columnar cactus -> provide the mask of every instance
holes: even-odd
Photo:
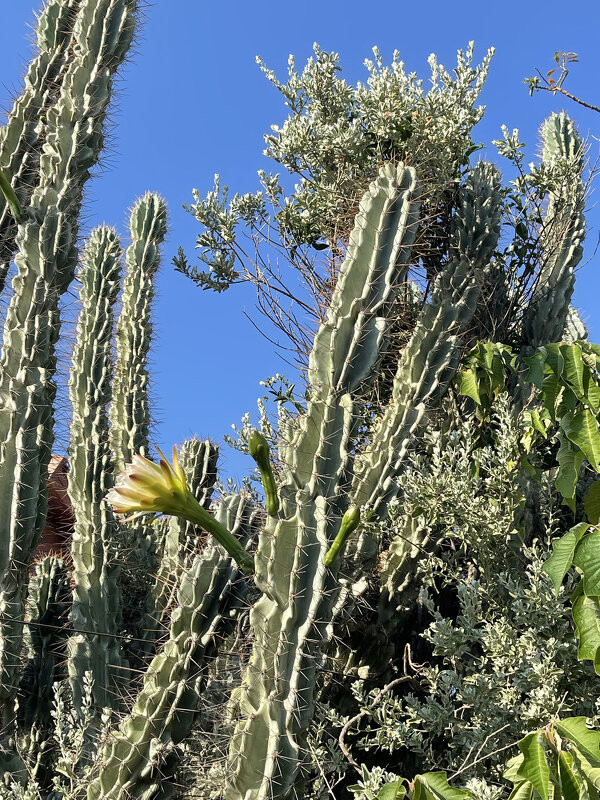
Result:
[[[83,252],[80,297],[82,307],[77,326],[77,334],[69,385],[73,413],[69,454],[69,493],[75,516],[72,545],[74,591],[72,613],[73,626],[76,632],[70,641],[69,671],[75,707],[82,708],[83,678],[87,671],[92,675],[94,701],[99,709],[119,707],[127,677],[126,665],[121,656],[117,636],[120,632],[121,607],[117,565],[115,560],[118,525],[109,506],[102,500],[113,484],[113,463],[110,451],[107,405],[111,397],[113,316],[113,308],[119,290],[121,248],[115,231],[105,225],[92,231]]]
[[[111,442],[117,470],[123,469],[124,465],[131,462],[134,453],[147,454],[149,429],[148,387],[149,375],[147,361],[152,336],[151,309],[154,296],[154,278],[160,262],[159,247],[166,234],[166,206],[164,200],[155,194],[148,193],[134,204],[130,218],[130,229],[132,241],[126,253],[127,270],[123,288],[122,308],[117,327],[117,356],[114,375],[113,398],[110,410],[111,432]]]
[[[460,360],[461,336],[476,307],[482,273],[498,240],[500,198],[497,172],[483,163],[468,178],[457,213],[452,258],[437,279],[431,300],[423,307],[422,318],[400,359],[391,402],[369,437],[371,443],[358,458],[355,473],[354,458],[360,392],[374,378],[374,369],[384,350],[394,288],[400,286],[406,271],[417,226],[418,196],[413,170],[403,166],[382,168],[378,178],[364,197],[325,323],[317,334],[309,362],[310,400],[306,414],[299,421],[297,434],[283,451],[291,483],[280,488],[284,513],[278,518],[269,517],[256,554],[256,582],[264,594],[250,612],[256,643],[243,685],[240,707],[243,717],[236,728],[231,747],[232,778],[227,797],[243,799],[289,798],[302,788],[305,738],[312,717],[318,657],[336,594],[335,561],[329,569],[323,562],[350,501],[383,517],[393,493],[392,487],[410,440],[435,392],[440,395]]]
[[[247,587],[237,563],[210,539],[182,578],[177,595],[177,606],[172,616],[169,638],[164,647],[154,658],[147,671],[142,688],[130,715],[110,739],[102,758],[98,776],[89,786],[87,800],[123,800],[167,796],[162,768],[173,747],[189,735],[198,707],[198,700],[206,675],[206,664],[216,656],[218,643],[233,628],[239,607],[243,604]],[[233,533],[246,546],[255,533],[260,519],[247,499],[239,494],[223,499],[215,513],[216,519]]]
[[[13,716],[13,699],[17,686],[28,563],[46,517],[45,483],[52,442],[52,410],[54,398],[55,345],[60,329],[59,300],[72,281],[77,259],[78,216],[84,185],[103,145],[103,123],[115,73],[124,58],[132,40],[137,0],[83,0],[74,19],[71,47],[59,95],[46,116],[46,135],[40,158],[39,178],[15,241],[17,274],[13,282],[13,295],[6,317],[0,365],[0,506],[5,510],[0,521],[0,726],[4,728]]]
[[[568,320],[570,304],[575,281],[575,270],[582,257],[582,244],[585,234],[585,219],[583,215],[585,196],[581,175],[584,167],[584,148],[573,122],[565,113],[550,115],[542,127],[542,169],[547,170],[551,177],[548,205],[540,234],[540,244],[542,255],[542,264],[531,299],[530,305],[524,315],[523,327],[525,346],[535,348],[545,343],[560,340]]]
[[[51,0],[42,11],[37,22],[36,33],[37,55],[31,63],[26,76],[24,91],[17,99],[8,117],[7,124],[0,129],[0,171],[5,173],[22,205],[27,205],[32,191],[38,180],[40,155],[47,134],[46,119],[49,110],[57,101],[72,51],[72,37],[75,18],[82,0]],[[16,220],[0,194],[0,292],[3,288],[10,261],[15,252]]]

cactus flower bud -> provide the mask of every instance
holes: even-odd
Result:
[[[170,464],[160,450],[161,459],[159,465],[138,454],[133,456],[133,463],[129,464],[117,480],[116,486],[108,492],[105,499],[113,508],[116,513],[122,514],[134,512],[126,521],[144,514],[164,514],[183,518],[203,528],[211,534],[217,541],[236,561],[245,572],[252,572],[254,568],[253,558],[246,551],[235,537],[205,509],[197,501],[187,486],[185,474],[178,460],[176,445],[173,449],[173,465]]]

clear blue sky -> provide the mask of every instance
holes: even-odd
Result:
[[[203,194],[212,188],[213,174],[219,172],[232,191],[255,191],[257,168],[271,168],[262,155],[262,134],[286,117],[282,101],[254,63],[257,54],[283,76],[289,52],[296,54],[298,67],[311,55],[313,42],[340,53],[345,77],[353,83],[367,76],[362,63],[376,44],[387,63],[397,47],[408,68],[428,79],[427,56],[433,51],[447,68],[454,67],[456,50],[475,39],[478,58],[493,44],[497,50],[482,100],[489,109],[475,136],[487,144],[499,135],[501,123],[520,129],[531,161],[537,151],[537,128],[550,111],[565,108],[577,121],[582,134],[600,136],[600,115],[542,92],[531,99],[522,80],[536,68],[550,69],[554,50],[575,51],[581,56],[568,78],[569,90],[599,105],[598,56],[600,49],[600,13],[596,0],[565,2],[530,0],[518,3],[451,2],[406,3],[378,0],[368,3],[351,0],[306,0],[302,3],[181,0],[156,0],[146,8],[146,22],[132,58],[122,71],[116,105],[113,109],[108,154],[88,190],[83,233],[102,221],[116,226],[124,234],[128,206],[147,189],[164,195],[170,208],[170,233],[164,252],[156,306],[156,340],[152,356],[154,380],[155,443],[167,451],[192,433],[219,441],[245,411],[255,412],[260,380],[276,372],[292,373],[242,314],[254,311],[252,289],[237,287],[222,295],[203,292],[174,270],[170,262],[180,244],[192,255],[197,229],[194,219],[181,209],[195,186]],[[40,4],[30,0],[3,3],[0,59],[1,107],[7,111],[13,94],[20,92],[22,76],[30,57],[30,25]],[[591,196],[585,264],[578,279],[575,302],[588,323],[593,341],[600,341],[600,316],[597,310],[599,257],[593,255],[600,227],[600,214]],[[223,474],[242,477],[252,467],[248,459],[223,447]],[[590,157],[598,158],[598,142],[592,139]],[[491,147],[487,155],[498,161]]]

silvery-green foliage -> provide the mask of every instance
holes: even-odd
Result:
[[[378,794],[380,789],[387,784],[397,780],[400,776],[384,769],[380,767],[376,767],[369,769],[363,764],[361,768],[362,774],[357,783],[348,788],[353,794],[355,800],[378,800]]]
[[[508,398],[501,396],[495,408],[494,441],[477,451],[473,447],[473,433],[468,423],[449,436],[434,435],[430,455],[419,455],[400,479],[403,512],[416,518],[430,534],[429,557],[417,560],[412,581],[420,589],[410,631],[398,630],[399,637],[417,636],[419,666],[407,692],[389,691],[374,704],[381,687],[359,680],[352,687],[358,709],[371,709],[369,717],[345,737],[357,762],[372,763],[369,755],[389,751],[389,761],[403,775],[429,770],[461,771],[460,785],[468,779],[479,779],[478,797],[486,798],[495,792],[506,758],[505,746],[516,743],[526,731],[547,724],[557,713],[596,716],[594,669],[578,661],[569,612],[569,587],[556,598],[550,581],[541,568],[550,551],[550,540],[561,526],[561,512],[549,478],[542,479],[539,508],[545,539],[530,542],[521,528],[523,495],[517,464],[519,430],[512,418]],[[333,722],[336,713],[321,707],[318,713]],[[411,588],[406,584],[397,600],[400,605]],[[338,731],[348,718],[337,716]]]
[[[382,162],[401,159],[418,167],[420,180],[427,186],[426,204],[436,207],[459,178],[477,146],[470,135],[484,113],[484,107],[475,105],[488,72],[493,50],[489,50],[480,65],[473,66],[474,46],[471,42],[466,51],[458,51],[457,65],[451,74],[430,55],[431,81],[427,91],[415,72],[407,73],[398,51],[394,52],[391,66],[384,66],[379,50],[374,48],[374,60],[365,60],[368,78],[354,87],[338,75],[341,69],[337,52],[325,53],[317,44],[303,71],[298,70],[293,56],[289,57],[287,81],[282,81],[258,58],[261,69],[286,102],[289,114],[282,126],[274,125],[265,137],[265,155],[299,179],[291,192],[280,175],[258,172],[261,191],[230,197],[217,174],[214,187],[204,198],[194,190],[194,203],[187,208],[203,226],[197,241],[201,260],[210,268],[203,273],[190,265],[181,249],[175,266],[204,287],[221,291],[233,283],[249,278],[261,284],[265,273],[248,265],[241,240],[244,230],[271,245],[278,240],[292,261],[312,260],[316,251],[329,247],[334,257],[339,244],[346,241],[360,197]],[[323,291],[324,285],[316,282],[310,289]],[[266,232],[272,226],[278,231],[276,236]]]

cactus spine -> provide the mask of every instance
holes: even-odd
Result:
[[[6,317],[0,367],[0,507],[6,510],[0,522],[0,607],[3,613],[0,623],[0,724],[3,728],[13,718],[12,699],[16,690],[28,564],[46,515],[45,483],[52,442],[52,408],[55,392],[52,381],[55,369],[54,347],[60,328],[58,301],[72,281],[76,263],[77,217],[81,204],[83,188],[103,144],[102,128],[115,71],[122,62],[132,40],[137,3],[133,0],[89,0],[82,2],[73,25],[71,53],[58,98],[47,114],[47,132],[40,159],[39,181],[32,194],[26,220],[18,227],[15,262],[19,270],[13,282],[13,295]]]

